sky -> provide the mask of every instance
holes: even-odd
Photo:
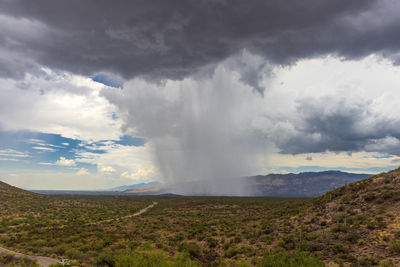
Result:
[[[168,1],[116,0],[56,1],[0,0],[0,180],[22,188],[37,189],[99,190],[123,185],[154,181],[173,183],[200,180],[222,180],[260,174],[331,170],[339,170],[360,173],[377,173],[399,167],[400,158],[400,27],[400,3],[395,0],[305,0],[301,1],[259,0],[252,1],[230,0],[174,0]]]

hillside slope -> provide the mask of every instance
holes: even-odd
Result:
[[[25,209],[29,207],[27,204],[31,205],[35,205],[43,200],[47,198],[47,196],[42,195],[24,190],[10,185],[0,181],[0,218],[3,214],[5,216],[18,211],[22,209]]]
[[[325,262],[340,264],[347,264],[351,266],[372,266],[376,265],[387,266],[400,266],[400,168],[390,172],[377,175],[370,178],[341,187],[307,203],[309,207],[297,215],[282,223],[289,224],[293,230],[283,234],[277,246],[290,250],[297,250],[317,252]]]
[[[48,204],[49,196],[42,195],[24,190],[10,185],[0,181],[0,232],[1,234],[4,230],[5,225],[10,224],[9,219],[17,217],[17,214],[24,214],[24,216],[34,215],[37,209],[41,209]]]
[[[11,197],[30,196],[38,196],[38,194],[27,191],[10,185],[1,181],[0,182],[0,197],[2,196]]]

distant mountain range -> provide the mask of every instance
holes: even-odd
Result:
[[[153,182],[135,184],[130,185],[126,185],[113,188],[108,191],[122,191],[131,190],[144,189],[148,188],[157,187],[162,185],[160,182],[156,181],[151,181]]]
[[[324,171],[320,172],[305,172],[297,174],[273,174],[252,176],[235,179],[219,179],[200,181],[178,182],[166,185],[156,181],[151,182],[120,186],[106,190],[96,191],[51,190],[31,190],[34,192],[45,194],[55,194],[98,195],[175,195],[198,196],[260,196],[283,197],[316,197],[341,186],[361,180],[373,176],[370,174],[359,174],[337,171]]]
[[[373,176],[370,174],[359,174],[336,171],[324,171],[320,172],[305,172],[297,174],[290,173],[288,174],[276,174],[260,175],[244,178],[248,180],[249,186],[251,186],[251,191],[254,195],[261,196],[298,196],[313,197],[321,195],[329,191],[344,185],[358,181]]]
[[[251,176],[238,179],[218,179],[211,181],[205,181],[183,182],[164,186],[156,182],[129,186],[117,187],[126,194],[143,195],[174,194],[185,195],[220,195],[243,196],[264,196],[287,197],[315,197],[323,194],[338,187],[370,177],[372,174],[359,174],[336,171],[323,171],[321,172],[305,172],[297,174],[290,173],[288,174],[274,174]],[[125,190],[121,189],[128,188]]]

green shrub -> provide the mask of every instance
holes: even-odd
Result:
[[[128,243],[128,247],[131,249],[133,249],[137,248],[140,244],[140,242],[136,240],[133,240]]]
[[[371,257],[361,257],[358,261],[360,265],[364,267],[373,266],[377,265],[379,262],[379,260],[375,258]]]
[[[235,245],[231,245],[225,252],[225,256],[229,258],[231,258],[240,253],[240,252],[239,248]]]
[[[206,240],[207,243],[210,248],[214,248],[218,245],[218,241],[215,239],[211,237],[208,237]]]
[[[193,258],[199,258],[201,254],[201,250],[200,246],[193,242],[185,242],[180,244],[179,249],[180,252],[186,252]]]
[[[346,240],[352,243],[354,243],[360,238],[360,234],[358,232],[352,231],[353,232],[349,232],[346,236]]]
[[[38,267],[40,266],[37,262],[26,257],[20,258],[15,257],[13,254],[3,254],[5,255],[0,255],[0,266],[11,267]]]
[[[233,243],[237,243],[236,244],[241,242],[242,240],[243,239],[239,236],[235,236],[233,240],[235,242]]]
[[[400,243],[398,242],[392,242],[390,246],[389,245],[389,250],[393,253],[399,255],[400,253]]]
[[[383,260],[379,262],[379,266],[384,267],[392,267],[394,266],[392,260]]]
[[[5,255],[0,255],[0,264],[4,264],[4,265],[9,263],[13,261],[14,257],[14,255],[12,254],[3,254]]]
[[[337,223],[336,225],[332,227],[332,232],[336,233],[341,232],[345,233],[347,232],[349,227],[348,226],[347,224],[341,223]]]
[[[114,266],[117,267],[194,267],[199,265],[194,262],[190,261],[186,256],[180,255],[175,259],[168,259],[166,255],[162,253],[156,252],[144,252],[140,253],[135,253],[127,255],[121,255],[117,258]]]
[[[105,252],[107,253],[102,253],[97,259],[96,264],[97,262],[97,266],[102,266],[111,267],[115,266],[116,259],[115,258],[110,252]]]
[[[75,259],[83,259],[85,255],[84,254],[84,253],[77,249],[73,248],[72,248],[70,249],[69,249],[65,252],[68,257]]]
[[[261,267],[321,267],[325,266],[323,262],[319,259],[310,255],[310,254],[304,252],[300,252],[295,254],[290,254],[286,252],[280,252],[274,254],[270,252],[263,256],[258,265]]]
[[[283,248],[288,250],[290,249],[294,249],[295,247],[295,239],[293,235],[286,235],[282,237],[280,241],[279,239],[278,245]]]
[[[370,201],[374,200],[376,198],[375,194],[371,193],[368,193],[364,195],[364,200],[369,202]]]
[[[317,250],[317,247],[308,241],[304,240],[300,242],[296,245],[296,249],[300,251],[305,251],[312,252]]]

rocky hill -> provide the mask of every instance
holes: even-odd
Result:
[[[288,224],[294,229],[283,235],[279,245],[288,250],[301,250],[320,253],[321,257],[328,263],[352,266],[400,266],[400,168],[390,172],[377,175],[367,179],[344,186],[329,192],[322,196],[310,201],[305,210],[290,218],[286,219],[281,223]]]

